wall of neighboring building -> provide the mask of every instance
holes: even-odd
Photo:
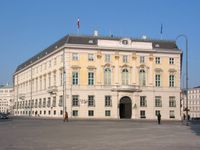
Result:
[[[13,111],[14,98],[13,95],[13,88],[4,86],[0,88],[0,112],[7,113],[11,113],[12,115]]]
[[[188,106],[189,110],[188,114],[190,115],[190,118],[199,118],[200,116],[200,88],[191,88],[193,89],[189,89],[188,92]],[[185,112],[183,111],[185,107],[186,109],[186,96],[182,94],[183,96],[182,107],[183,105],[182,113],[184,114]]]

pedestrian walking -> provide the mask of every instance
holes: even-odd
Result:
[[[186,119],[186,115],[184,113],[183,118],[184,121]]]
[[[66,110],[64,118],[64,122],[67,121],[68,123],[68,114]]]
[[[162,123],[161,122],[161,114],[159,112],[157,115],[158,124]]]

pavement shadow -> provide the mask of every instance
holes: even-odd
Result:
[[[200,120],[193,120],[195,121],[190,121],[190,127],[193,133],[194,133],[198,136],[200,136]]]

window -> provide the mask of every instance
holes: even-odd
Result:
[[[46,115],[46,111],[44,109],[44,115]]]
[[[47,107],[50,107],[51,105],[51,98],[49,97],[48,96]]]
[[[49,116],[51,113],[50,109],[48,112]]]
[[[55,107],[56,107],[56,97],[54,96],[53,98],[53,102],[52,106]]]
[[[161,96],[155,96],[155,107],[162,107],[162,103]]]
[[[38,78],[36,78],[36,91],[38,91]]]
[[[111,116],[111,111],[110,110],[106,110],[105,112],[105,116]]]
[[[78,110],[73,110],[72,113],[73,116],[78,116]]]
[[[72,53],[72,60],[75,61],[79,60],[79,56],[78,53]]]
[[[43,106],[45,109],[46,105],[46,98],[43,98]]]
[[[60,86],[63,86],[63,70],[60,70]]]
[[[174,64],[174,58],[171,58],[170,56],[169,60],[169,64]]]
[[[88,116],[94,116],[94,111],[93,110],[89,110],[88,112]]]
[[[169,87],[174,87],[175,85],[175,81],[174,83],[175,77],[174,75],[169,75]]]
[[[140,56],[140,63],[145,63],[145,57],[144,56]]]
[[[51,73],[49,73],[48,75],[49,79],[48,77],[49,81],[49,88],[51,85]]]
[[[39,107],[38,106],[38,100],[36,98],[35,103],[35,108]]]
[[[72,95],[72,106],[79,106],[79,96],[77,95]]]
[[[160,74],[156,74],[155,77],[155,85],[156,87],[160,87],[161,83],[160,78],[161,78]]]
[[[128,63],[128,56],[127,55],[123,55],[123,63]]]
[[[122,72],[122,85],[128,85],[129,77],[129,73],[127,69],[123,69]]]
[[[64,96],[60,95],[59,100],[59,104],[58,104],[61,108],[63,105],[63,97]]]
[[[42,90],[42,77],[40,77],[40,90]],[[27,85],[28,87],[28,84]]]
[[[155,113],[156,117],[159,113],[160,115],[160,110],[156,110]]]
[[[125,45],[129,44],[128,43],[128,40],[122,40],[122,44]]]
[[[145,86],[146,84],[146,78],[145,75],[146,77],[145,72],[142,68],[139,73],[139,78],[140,86]]]
[[[156,64],[160,64],[160,57],[156,57],[155,62]]]
[[[42,99],[39,99],[39,108],[43,107],[42,106]]]
[[[105,107],[111,107],[112,105],[112,103],[111,96],[105,96]]]
[[[104,84],[107,85],[111,85],[111,70],[108,68],[107,67],[104,71]]]
[[[168,117],[172,118],[175,118],[174,110],[170,110],[170,116]]]
[[[170,96],[169,99],[169,107],[176,107],[176,101],[174,96]]]
[[[140,118],[146,118],[145,112],[146,111],[142,110],[140,112]]]
[[[88,96],[88,106],[95,106],[95,103],[94,96],[90,96],[92,95]]]
[[[63,115],[63,110],[60,110],[60,115]]]
[[[94,54],[88,54],[88,61],[94,61]]]
[[[88,85],[94,85],[94,72],[88,72]]]
[[[46,89],[46,75],[44,75],[44,89]]]
[[[78,72],[72,72],[72,85],[78,85]]]
[[[53,73],[53,78],[54,86],[56,86],[56,72]]]
[[[147,107],[147,105],[146,96],[140,96],[140,107]]]
[[[105,62],[110,62],[111,60],[110,54],[105,54]]]

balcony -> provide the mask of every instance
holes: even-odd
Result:
[[[50,86],[49,88],[48,86],[48,91],[47,92],[51,94],[56,94],[58,90],[57,87],[58,86]]]
[[[117,85],[119,86],[114,86],[116,87],[112,88],[112,91],[123,92],[141,92],[142,90],[141,91],[140,86],[132,85]]]

